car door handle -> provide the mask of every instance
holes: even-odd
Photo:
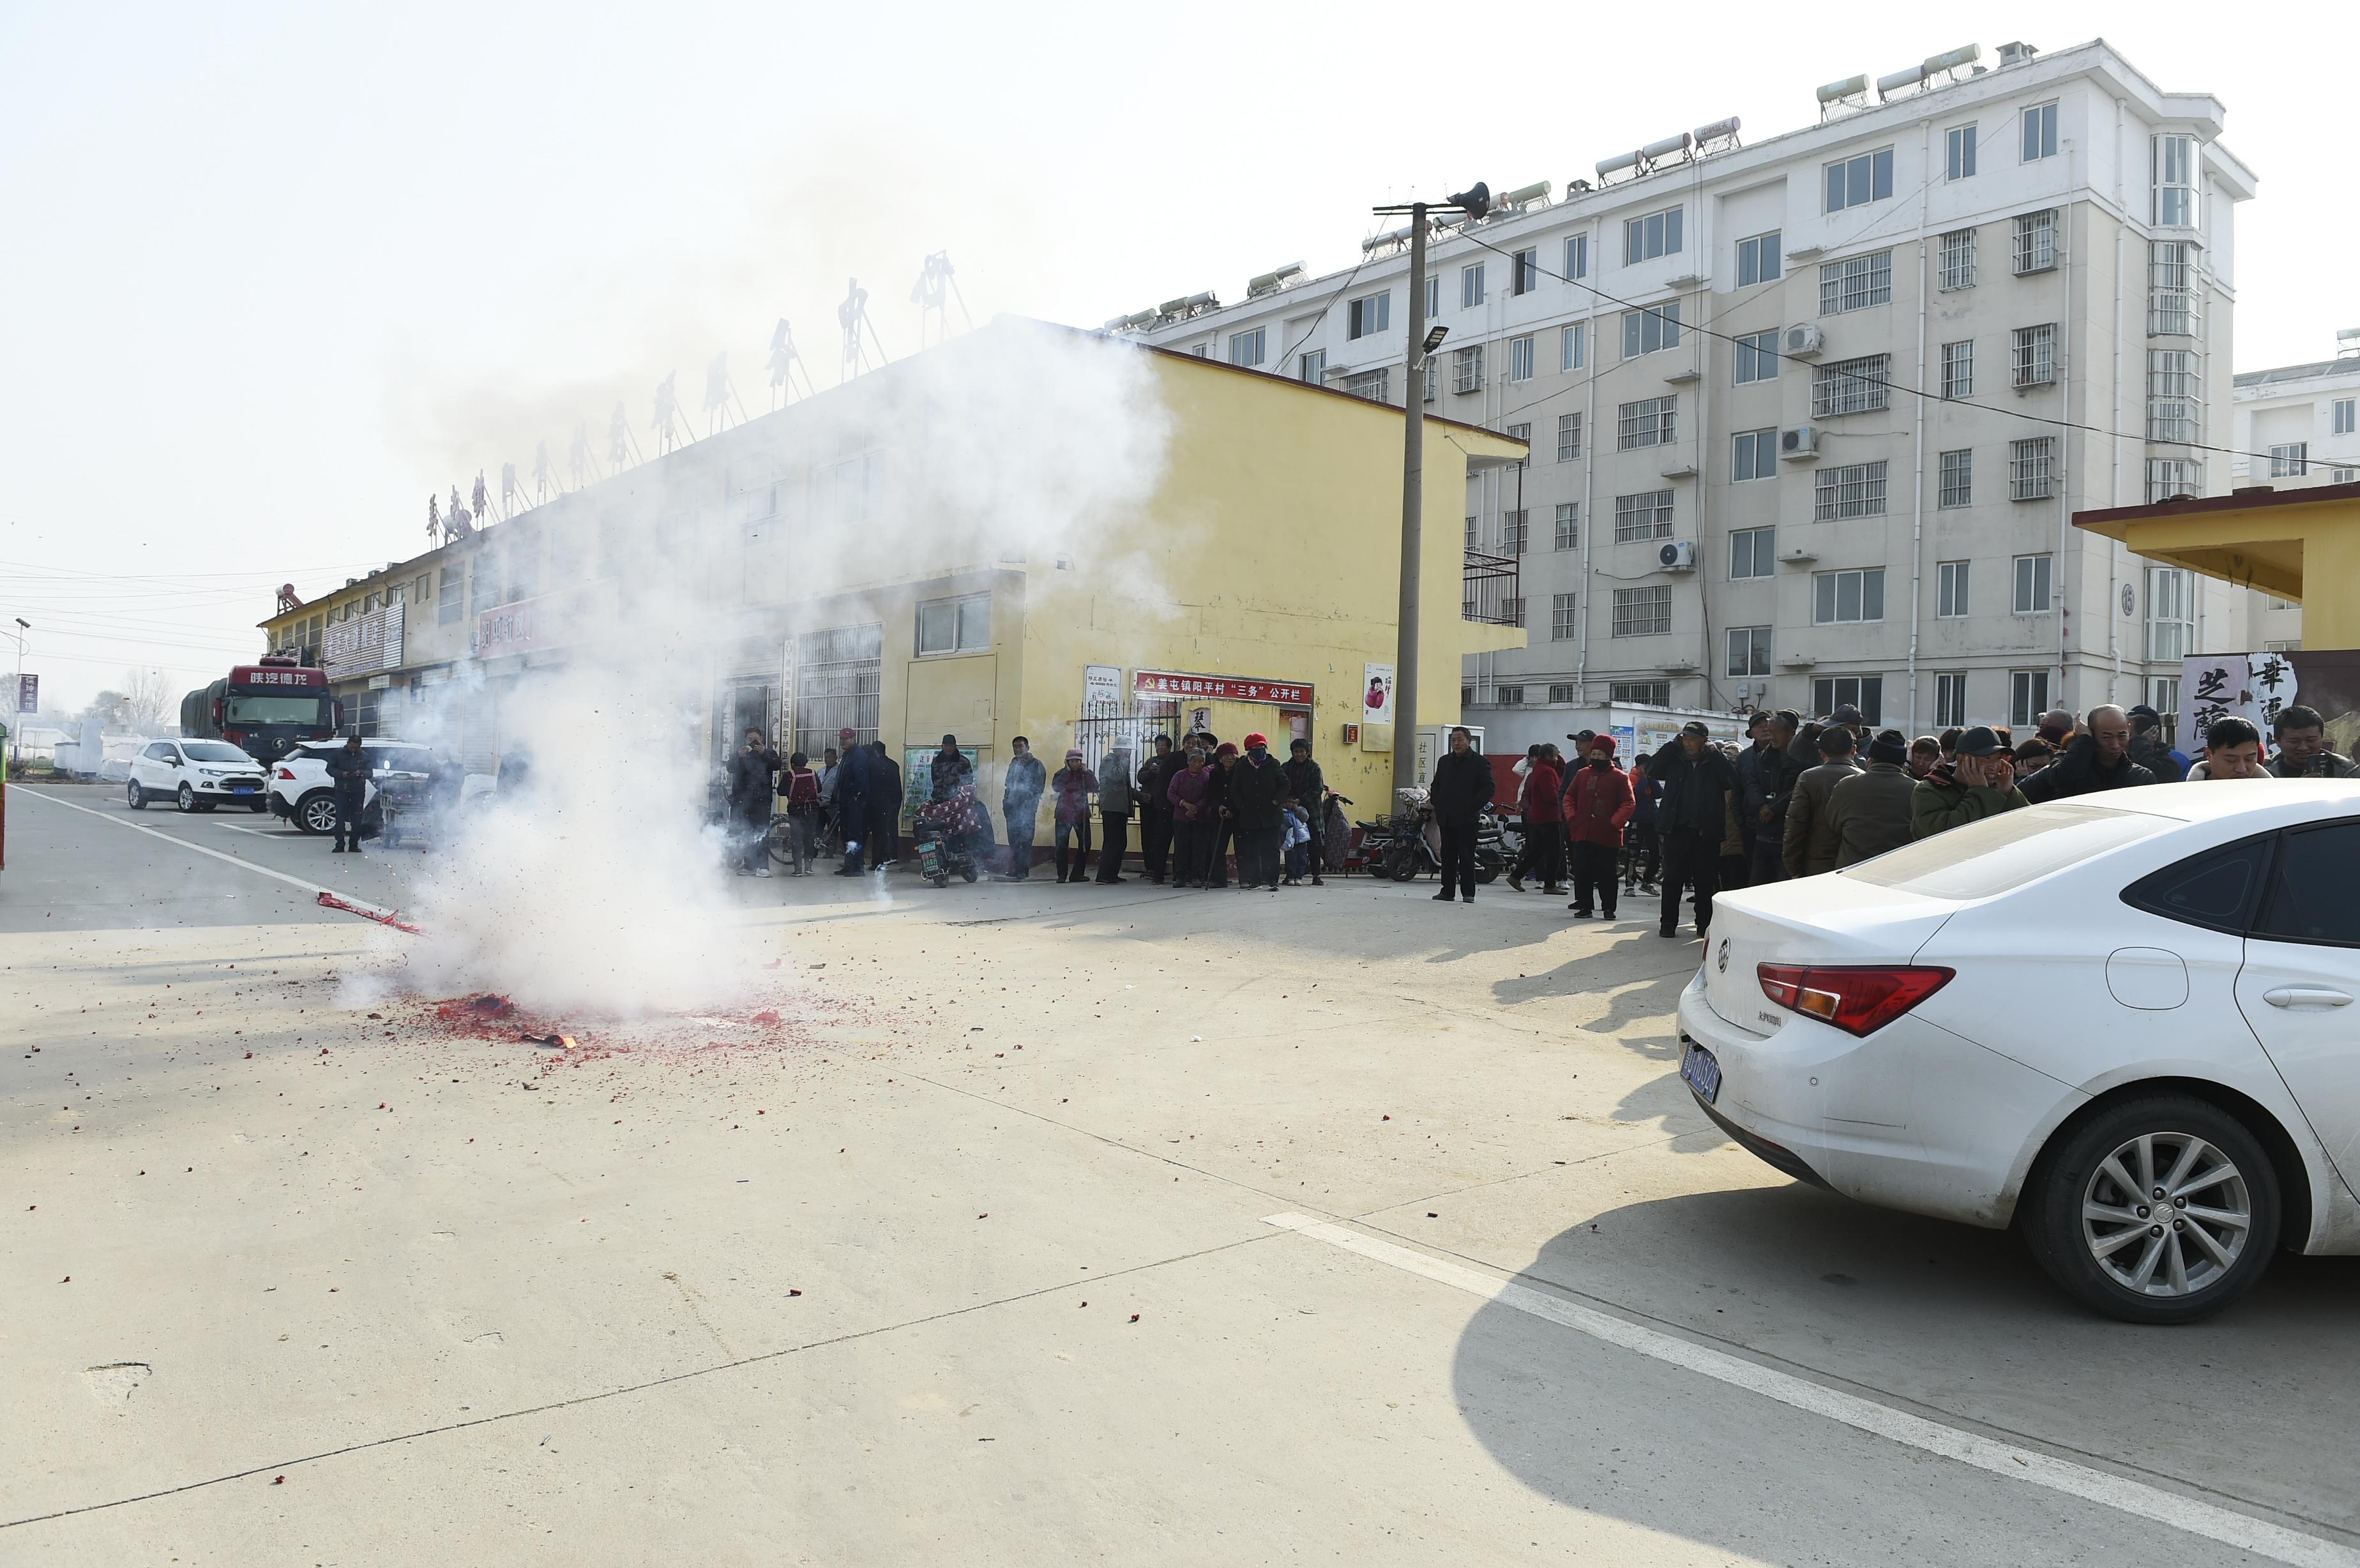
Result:
[[[2272,1006],[2282,1008],[2332,1008],[2348,1006],[2355,998],[2344,992],[2323,987],[2296,986],[2275,989],[2265,993],[2264,1000]]]

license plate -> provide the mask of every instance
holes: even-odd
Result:
[[[231,792],[235,793],[254,793],[257,787],[250,782],[236,782],[230,785]]]
[[[1680,1076],[1709,1105],[1716,1102],[1721,1076],[1720,1066],[1713,1051],[1692,1041],[1686,1043],[1680,1067]]]

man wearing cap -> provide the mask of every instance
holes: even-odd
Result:
[[[2084,732],[2075,736],[2057,762],[2044,768],[2021,790],[2026,799],[2036,803],[2103,790],[2143,786],[2157,782],[2156,775],[2127,755],[2132,725],[2124,709],[2109,704],[2093,708],[2088,713]]]
[[[1910,842],[1912,804],[1917,783],[1906,766],[1908,752],[1901,731],[1888,729],[1877,732],[1868,743],[1866,770],[1839,781],[1830,791],[1823,820],[1836,844],[1834,869],[1855,865]]]
[[[1266,735],[1255,731],[1245,735],[1245,749],[1229,775],[1229,804],[1235,823],[1240,888],[1267,887],[1275,891],[1280,880],[1280,837],[1283,827],[1279,803],[1286,789],[1283,768],[1268,752]]]
[[[869,803],[868,822],[869,861],[872,867],[880,869],[891,866],[899,860],[901,845],[899,825],[902,812],[904,783],[901,767],[892,757],[884,740],[871,742]],[[962,769],[967,768],[962,757],[960,763]]]
[[[1855,751],[1867,734],[1866,727],[1862,710],[1854,704],[1843,703],[1835,708],[1830,719],[1830,724],[1842,725],[1852,730],[1855,738]]]
[[[1782,842],[1782,863],[1789,878],[1819,875],[1836,868],[1837,842],[1826,813],[1834,789],[1858,772],[1854,729],[1840,721],[1829,723],[1817,738],[1816,747],[1821,761],[1800,775],[1787,812]]]
[[[1761,731],[1761,750],[1754,756],[1740,816],[1741,828],[1750,822],[1753,834],[1748,877],[1755,885],[1785,878],[1784,844],[1786,819],[1806,766],[1796,754],[1796,739],[1802,722],[1795,712],[1783,709],[1768,716]]]
[[[1939,767],[1914,787],[1911,803],[1911,839],[1923,839],[1974,821],[2027,807],[2030,802],[2014,782],[2013,757],[1992,727],[1979,724],[1961,732],[1952,763]]]
[[[1489,760],[1472,747],[1470,730],[1458,725],[1449,732],[1448,751],[1438,760],[1427,793],[1441,841],[1442,890],[1434,896],[1437,902],[1461,897],[1466,903],[1474,901],[1477,829],[1481,811],[1492,801],[1498,785]]]
[[[1564,830],[1571,844],[1574,896],[1568,906],[1578,918],[1589,918],[1595,904],[1607,920],[1616,920],[1618,861],[1625,826],[1635,807],[1630,779],[1614,764],[1615,739],[1611,734],[1594,734],[1581,765],[1572,769],[1563,794]]]
[[[1285,782],[1285,795],[1303,810],[1309,836],[1306,846],[1310,882],[1314,886],[1323,886],[1324,836],[1327,789],[1322,770],[1314,757],[1312,742],[1307,738],[1296,738],[1291,741],[1289,760],[1281,765]]]
[[[2151,705],[2141,703],[2127,710],[2132,730],[2128,751],[2132,760],[2147,768],[2158,782],[2176,782],[2183,780],[2186,769],[2172,755],[2164,735],[2160,714]]]
[[[1078,747],[1065,750],[1063,768],[1049,780],[1055,796],[1054,829],[1057,883],[1083,882],[1092,844],[1088,797],[1098,789],[1098,779],[1083,763],[1083,754]],[[1079,845],[1068,871],[1069,844]]]
[[[1158,886],[1165,884],[1174,835],[1174,811],[1168,797],[1170,783],[1183,763],[1169,735],[1158,733],[1153,739],[1152,755],[1140,768],[1136,779],[1142,833],[1142,866],[1149,882]]]
[[[1046,787],[1046,772],[1040,759],[1031,753],[1028,737],[1018,735],[1011,743],[1011,757],[1003,778],[1003,815],[1007,831],[1008,850],[1005,876],[1020,880],[1029,877],[1037,827],[1039,804]]]
[[[1134,804],[1131,750],[1128,746],[1117,742],[1106,752],[1096,773],[1098,783],[1098,800],[1101,836],[1099,870],[1096,879],[1099,884],[1117,884],[1126,880],[1119,873],[1128,849],[1129,827]]]
[[[1696,931],[1700,938],[1710,930],[1713,895],[1718,891],[1721,852],[1732,800],[1741,789],[1731,762],[1711,744],[1710,729],[1700,722],[1689,721],[1676,738],[1645,762],[1646,769],[1666,789],[1656,815],[1664,858],[1658,935],[1666,938],[1676,937],[1683,891],[1694,886]]]
[[[839,742],[842,753],[836,778],[835,807],[846,854],[836,875],[848,877],[859,875],[863,867],[863,850],[871,793],[873,754],[858,743],[858,733],[848,726],[839,730]]]

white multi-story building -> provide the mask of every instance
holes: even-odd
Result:
[[[2049,54],[2011,43],[1987,67],[1968,49],[1890,77],[1822,88],[1820,123],[1743,146],[1730,121],[1598,164],[1598,180],[1514,191],[1485,220],[1438,233],[1430,246],[1426,306],[1450,335],[1423,376],[1426,408],[1528,439],[1530,462],[1470,480],[1464,526],[1471,593],[1510,557],[1516,579],[1501,609],[1527,626],[1528,647],[1470,659],[1467,698],[1501,744],[1550,737],[1561,724],[1535,708],[1625,700],[1710,708],[1860,705],[1873,719],[1921,731],[1971,721],[2027,723],[2045,708],[2146,700],[2174,712],[2180,657],[2202,646],[2249,647],[2254,594],[2147,565],[2070,525],[2075,510],[2229,490],[2229,424],[2234,212],[2255,179],[2220,142],[2223,108],[2209,95],[2162,92],[2103,40]],[[1399,403],[1406,390],[1407,231],[1369,242],[1359,267],[1311,280],[1296,267],[1256,279],[1241,304],[1197,295],[1109,325],[1171,346]],[[1428,549],[1448,538],[1429,517]]]
[[[2360,329],[2346,329],[2337,333],[2337,355],[2333,359],[2238,374],[2234,378],[2230,466],[2234,488],[2290,489],[2360,483]],[[2300,647],[2300,608],[2290,602],[2272,597],[2265,600],[2257,629],[2257,645],[2285,650]]]

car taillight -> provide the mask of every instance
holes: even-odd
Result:
[[[281,779],[291,781],[295,779],[290,769],[281,767],[277,771],[277,777]]]
[[[1779,1005],[1864,1038],[1939,991],[1956,973],[1947,967],[1871,965],[1800,965],[1763,963],[1756,967],[1764,995]]]

